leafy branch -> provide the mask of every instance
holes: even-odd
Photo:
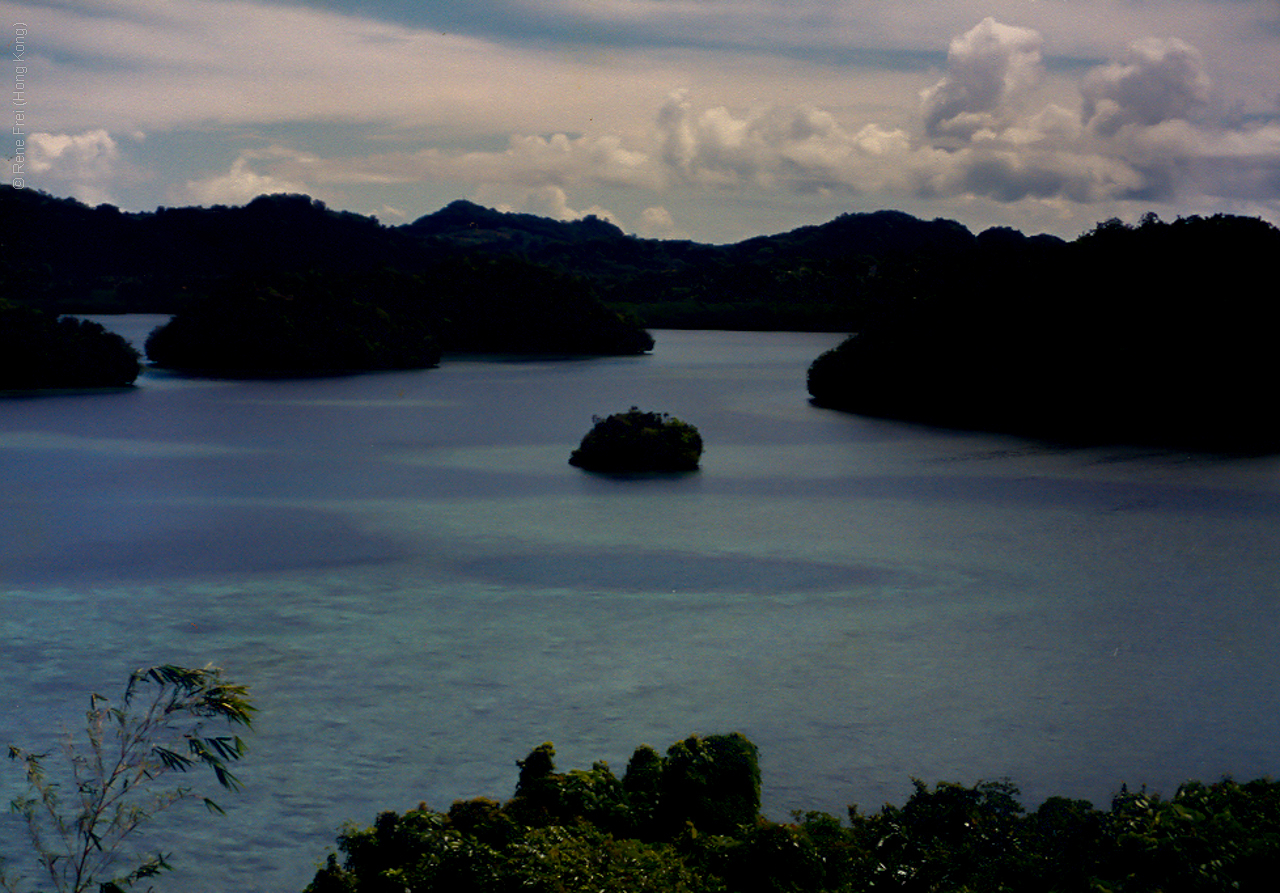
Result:
[[[45,767],[52,752],[37,752],[11,745],[7,755],[25,770],[26,793],[12,800],[9,808],[23,818],[41,880],[29,888],[23,876],[13,874],[0,856],[0,890],[16,893],[49,885],[59,893],[81,893],[96,887],[100,893],[114,893],[170,868],[165,853],[145,855],[130,845],[136,831],[158,814],[178,802],[198,796],[190,786],[168,784],[167,776],[207,768],[221,787],[237,792],[243,785],[227,766],[244,756],[246,744],[237,734],[207,732],[208,724],[250,727],[254,710],[246,686],[226,682],[219,668],[193,669],[164,664],[132,672],[118,705],[96,693],[90,695],[83,742],[66,733],[57,751],[63,764],[56,778]],[[209,797],[200,797],[211,812],[223,813],[222,808]]]

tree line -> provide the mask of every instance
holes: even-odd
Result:
[[[601,761],[586,770],[556,771],[553,744],[542,744],[520,762],[515,795],[504,803],[485,798],[457,801],[444,813],[423,805],[402,814],[384,811],[369,828],[349,824],[338,837],[338,850],[317,873],[305,893],[556,893],[605,889],[614,893],[963,893],[1212,893],[1270,889],[1280,865],[1280,784],[1267,780],[1184,784],[1170,797],[1122,787],[1104,810],[1087,801],[1053,796],[1030,812],[1019,801],[1019,789],[1008,780],[928,785],[917,780],[907,802],[864,812],[852,805],[843,818],[820,812],[797,812],[785,823],[761,817],[758,750],[744,735],[735,734],[686,737],[661,754],[649,746],[637,747],[620,779]]]
[[[520,761],[514,794],[504,802],[483,797],[456,801],[444,812],[422,805],[402,813],[383,811],[369,827],[349,823],[303,893],[762,893],[1202,893],[1270,891],[1280,866],[1280,783],[1271,780],[1186,782],[1169,797],[1122,785],[1106,807],[1056,795],[1029,811],[1010,780],[928,784],[916,779],[907,801],[864,812],[854,803],[842,818],[820,811],[796,811],[783,823],[762,816],[759,750],[744,734],[689,735],[661,752],[645,744],[635,748],[620,779],[603,761],[586,770],[558,771],[553,743],[542,743]],[[210,773],[218,788],[237,792],[242,785],[230,767],[247,753],[237,728],[250,729],[256,708],[246,686],[228,681],[219,669],[164,665],[136,670],[118,700],[91,694],[82,738],[68,734],[59,749],[9,745],[9,756],[27,783],[10,805],[28,832],[29,852],[0,855],[0,888],[15,893],[45,889],[79,893],[124,893],[173,868],[168,854],[147,848],[145,829],[162,813],[186,800],[200,800],[211,812],[222,813],[217,803],[177,777]]]
[[[98,323],[69,317],[60,317],[28,307],[20,306],[0,297],[0,390],[120,388],[131,385],[142,371],[139,353],[124,338],[109,332]]]
[[[502,263],[511,271],[536,269],[578,282],[580,288],[618,313],[631,313],[650,327],[852,331],[860,325],[869,307],[886,295],[909,286],[935,259],[971,248],[976,237],[955,221],[925,221],[894,211],[843,215],[826,223],[728,245],[636,238],[595,217],[570,222],[496,211],[462,200],[402,226],[385,225],[374,218],[331,209],[305,195],[264,195],[243,206],[165,208],[132,214],[109,205],[88,206],[28,189],[0,193],[0,288],[28,304],[61,313],[175,313],[193,298],[193,286],[220,278],[245,279],[316,272],[332,276],[376,275],[385,270],[428,279],[428,287],[463,263]]]

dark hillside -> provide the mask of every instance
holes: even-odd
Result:
[[[263,294],[279,288],[300,304],[316,303],[318,319],[337,306],[326,282],[341,284],[349,298],[367,306],[394,310],[401,333],[427,326],[441,349],[509,352],[632,353],[648,350],[653,341],[639,327],[603,305],[591,284],[524,259],[516,252],[483,252],[443,239],[422,239],[359,215],[331,210],[304,195],[263,196],[242,207],[181,208],[129,215],[107,205],[96,208],[26,190],[5,190],[0,196],[0,230],[5,233],[0,269],[0,296],[53,313],[128,312],[193,313],[214,323],[218,311],[208,296]],[[291,355],[310,357],[302,367],[323,368],[317,356],[334,346],[301,321],[306,314],[290,310],[290,332],[314,334],[290,348]],[[225,371],[248,366],[275,370],[286,358],[269,358],[227,342]],[[166,360],[188,368],[209,368],[211,343],[202,343],[197,354],[184,357],[162,348]],[[364,369],[400,365],[418,349],[405,347],[356,365]],[[352,307],[333,318],[349,320],[368,335],[367,313]],[[228,313],[237,317],[242,309],[261,323],[258,298]],[[277,329],[285,318],[272,311],[270,331]],[[195,331],[190,317],[178,324],[181,331]],[[343,348],[343,366],[359,353]],[[265,329],[253,337],[269,338]]]
[[[573,222],[552,221],[525,214],[507,214],[460,201],[402,228],[434,250],[464,250],[490,254],[511,254],[589,281],[607,303],[633,312],[650,326],[777,330],[818,330],[849,331],[861,324],[869,305],[901,293],[929,287],[926,279],[942,260],[973,249],[975,237],[957,222],[942,220],[924,221],[896,211],[844,215],[824,224],[722,246],[629,237],[610,224],[593,217]]]
[[[147,213],[126,213],[108,204],[91,208],[73,200],[55,198],[30,190],[4,190],[0,195],[0,222],[4,252],[0,262],[0,284],[13,299],[59,312],[173,312],[184,304],[184,292],[192,283],[229,276],[255,275],[267,272],[301,273],[313,269],[343,271],[391,266],[412,267],[422,258],[419,247],[364,216],[330,210],[305,196],[263,196],[243,207],[163,208]]]
[[[940,269],[933,285],[908,301],[891,302],[841,346],[817,359],[809,371],[810,393],[819,404],[865,413],[967,428],[1003,430],[1063,440],[1140,442],[1212,450],[1247,451],[1280,449],[1280,422],[1272,408],[1277,379],[1273,344],[1280,321],[1280,299],[1263,285],[1280,250],[1280,230],[1254,218],[1220,216],[1163,222],[1150,215],[1137,227],[1110,220],[1070,244],[1031,240],[1000,230],[979,237],[977,250]]]
[[[96,208],[26,190],[6,190],[0,197],[5,252],[0,261],[0,286],[17,301],[59,312],[175,312],[214,279],[315,273],[347,276],[389,268],[413,276],[428,275],[437,265],[468,259],[516,259],[580,281],[600,300],[653,326],[850,331],[861,326],[872,306],[930,288],[947,259],[973,250],[976,238],[959,224],[947,220],[923,221],[895,211],[844,215],[825,224],[723,246],[635,238],[596,217],[566,223],[526,214],[505,213],[460,200],[404,226],[388,227],[369,217],[334,211],[303,195],[263,196],[242,207],[163,208],[151,213],[126,213],[105,204]]]

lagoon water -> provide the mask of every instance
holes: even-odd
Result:
[[[161,823],[177,869],[159,885],[167,891],[301,891],[344,821],[370,824],[378,811],[512,793],[518,759],[549,739],[564,770],[606,759],[619,775],[636,744],[664,747],[687,734],[741,730],[761,747],[766,815],[904,801],[914,776],[929,782],[1012,778],[1031,807],[1054,793],[1106,802],[1122,781],[1170,793],[1182,779],[1273,775],[1280,766],[1280,462],[1122,448],[1069,449],[1006,437],[944,431],[823,411],[806,402],[806,365],[839,338],[831,335],[660,331],[652,356],[569,360],[448,359],[438,370],[282,381],[207,381],[148,371],[130,392],[0,399],[0,740],[39,748],[80,719],[90,691],[115,694],[136,665],[216,663],[251,686],[261,710],[240,773],[248,790],[222,797],[226,818],[180,807]],[[697,424],[708,447],[700,473],[658,478],[596,477],[566,464],[592,417],[637,405]],[[140,341],[157,318],[103,320]],[[0,818],[0,853],[19,853],[20,828]],[[14,767],[0,767],[5,794],[17,790]]]

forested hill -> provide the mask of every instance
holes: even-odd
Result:
[[[1271,452],[1280,450],[1280,419],[1273,410],[1280,377],[1275,361],[1275,339],[1280,327],[1280,301],[1273,283],[1275,258],[1280,257],[1280,230],[1258,219],[1223,215],[1164,222],[1150,214],[1136,227],[1109,220],[1069,244],[1032,246],[1016,237],[984,232],[974,252],[932,265],[932,285],[877,308],[845,343],[816,359],[809,371],[809,391],[817,403],[840,409],[958,427],[1007,431],[1069,441],[1135,442],[1218,451]]]
[[[389,346],[428,335],[445,351],[593,354],[638,353],[652,348],[653,340],[637,323],[607,308],[590,282],[535,264],[513,253],[482,252],[381,224],[376,219],[332,210],[304,195],[264,196],[242,207],[160,209],[147,213],[126,213],[107,205],[94,208],[24,189],[0,191],[0,297],[38,310],[73,314],[135,312],[180,314],[179,333],[157,342],[153,363],[222,373],[311,371],[325,366],[315,358],[340,353],[344,368],[391,368],[427,362],[430,350]],[[351,338],[353,349],[335,349],[314,325],[322,318]],[[294,336],[301,340],[279,356],[269,356],[272,344]],[[384,316],[393,317],[394,338],[373,335]],[[196,333],[221,331],[214,321],[229,319],[229,330],[209,343]],[[247,327],[259,348],[244,353],[246,339],[232,334]],[[375,342],[383,347],[371,358],[362,347]]]
[[[189,300],[192,284],[212,278],[288,274],[338,274],[344,277],[387,270],[423,277],[446,263],[517,259],[574,278],[615,309],[632,311],[649,326],[852,331],[862,323],[868,307],[895,295],[924,288],[938,260],[971,252],[979,238],[952,220],[925,221],[894,211],[844,215],[827,223],[725,246],[637,238],[596,217],[565,223],[531,215],[503,213],[461,200],[404,226],[387,226],[370,217],[335,211],[305,196],[280,195],[257,198],[244,207],[168,208],[128,214],[106,204],[94,208],[27,189],[0,192],[0,289],[14,300],[64,312],[175,312]],[[1061,240],[1007,233],[1029,245]]]
[[[304,196],[275,196],[260,198],[243,207],[161,208],[154,212],[127,213],[107,204],[92,209],[74,200],[54,198],[28,189],[0,191],[0,239],[4,243],[0,264],[0,286],[13,300],[65,312],[173,312],[185,305],[192,283],[221,277],[254,276],[262,274],[348,273],[389,267],[407,270],[423,269],[426,260],[412,238],[401,237],[372,218],[331,210]]]
[[[504,214],[461,200],[402,228],[432,248],[514,254],[589,281],[604,300],[617,308],[633,312],[650,326],[772,330],[851,331],[862,325],[868,309],[894,296],[927,287],[940,262],[968,255],[978,244],[978,236],[951,220],[924,221],[898,211],[846,214],[826,223],[727,245],[636,238],[593,216],[570,224],[522,214]],[[1053,236],[1026,237],[1012,230],[1001,230],[1003,237],[1034,247],[1065,244]]]
[[[499,212],[462,200],[401,227],[331,209],[303,195],[263,196],[242,207],[180,208],[133,214],[22,190],[0,190],[0,299],[56,312],[176,312],[198,306],[216,318],[231,293],[257,313],[270,302],[274,319],[307,295],[337,305],[374,306],[431,334],[443,350],[633,353],[650,349],[653,340],[637,326],[857,332],[857,337],[816,361],[809,373],[810,394],[821,404],[857,412],[1071,439],[1124,439],[1226,449],[1280,449],[1280,423],[1271,408],[1277,381],[1273,344],[1280,320],[1272,267],[1280,252],[1280,230],[1260,219],[1222,215],[1165,222],[1149,214],[1137,226],[1110,219],[1070,242],[999,227],[975,234],[952,220],[925,221],[894,211],[843,215],[824,224],[726,245],[638,239],[593,216],[573,223]],[[410,362],[396,349],[388,364]]]
[[[1220,252],[1239,254],[1239,246],[1274,242],[1276,228],[1253,218],[1189,219],[1186,226],[1129,226],[1110,220],[1071,242],[999,227],[975,234],[953,220],[921,220],[898,211],[846,214],[828,222],[727,245],[637,238],[594,216],[571,222],[497,211],[461,200],[406,225],[387,226],[373,218],[330,209],[304,195],[263,196],[242,207],[174,208],[131,214],[106,205],[95,208],[28,190],[2,190],[0,202],[0,296],[66,312],[174,312],[190,299],[193,284],[215,277],[335,274],[343,280],[394,272],[436,281],[479,266],[487,270],[528,271],[576,279],[578,289],[649,326],[859,332],[894,307],[941,301],[963,315],[963,306],[996,288],[1008,293],[1015,308],[1045,307],[1050,294],[1066,317],[1080,319],[1062,283],[1094,292],[1089,275],[1139,297],[1147,279],[1165,304],[1214,275],[1178,276],[1178,268],[1221,269]],[[1211,304],[1196,311],[1214,314]]]

